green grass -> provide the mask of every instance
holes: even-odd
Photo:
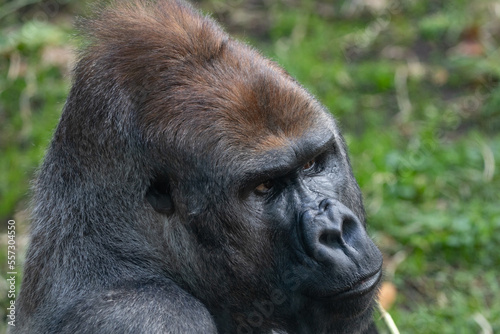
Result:
[[[354,172],[364,193],[370,231],[386,256],[387,278],[398,287],[398,297],[390,312],[402,333],[479,333],[478,314],[486,319],[494,332],[500,331],[500,253],[497,249],[500,242],[500,86],[499,21],[495,14],[495,1],[466,2],[402,1],[393,6],[374,10],[350,7],[347,2],[338,2],[334,7],[327,2],[300,1],[266,2],[268,7],[248,6],[237,0],[227,2],[201,1],[201,7],[225,21],[232,32],[247,40],[282,65],[321,100],[339,120],[349,145]],[[50,21],[36,24],[25,16],[37,9],[35,5],[2,22],[0,44],[0,218],[5,221],[25,208],[29,181],[42,156],[59,116],[69,85],[69,79],[62,66],[43,59],[47,49],[61,47],[71,42],[69,25]],[[12,66],[19,59],[21,68],[14,76]],[[60,14],[71,11],[71,7],[63,7]],[[0,263],[5,263],[4,252],[0,252]],[[7,300],[0,299],[3,313]]]

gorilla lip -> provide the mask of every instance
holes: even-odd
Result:
[[[375,273],[370,275],[367,277],[360,280],[353,285],[348,287],[345,289],[334,294],[329,296],[328,298],[343,298],[347,297],[360,296],[368,293],[374,289],[378,284],[381,279],[382,275],[382,270],[378,269]]]

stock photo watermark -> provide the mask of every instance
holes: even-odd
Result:
[[[16,281],[17,277],[16,260],[16,220],[8,220],[7,225],[7,271],[6,275],[7,287],[7,297],[9,302],[6,310],[7,318],[7,322],[9,326],[15,326],[16,318]]]

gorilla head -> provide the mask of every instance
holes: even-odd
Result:
[[[292,333],[357,333],[369,327],[374,296],[381,276],[382,256],[366,233],[362,197],[351,170],[344,141],[334,120],[321,104],[281,68],[251,48],[229,37],[210,19],[178,0],[150,2],[139,1],[114,3],[83,24],[89,42],[81,52],[68,100],[36,183],[31,247],[28,252],[19,310],[19,332],[40,333],[268,333],[274,331]]]

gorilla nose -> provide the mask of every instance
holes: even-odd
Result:
[[[356,217],[351,210],[339,202],[331,199],[324,199],[320,203],[317,209],[309,209],[303,212],[300,223],[303,239],[304,247],[309,256],[318,261],[323,261],[327,260],[339,252],[347,253],[349,248],[355,248],[357,235],[361,236],[364,232],[361,222]]]

